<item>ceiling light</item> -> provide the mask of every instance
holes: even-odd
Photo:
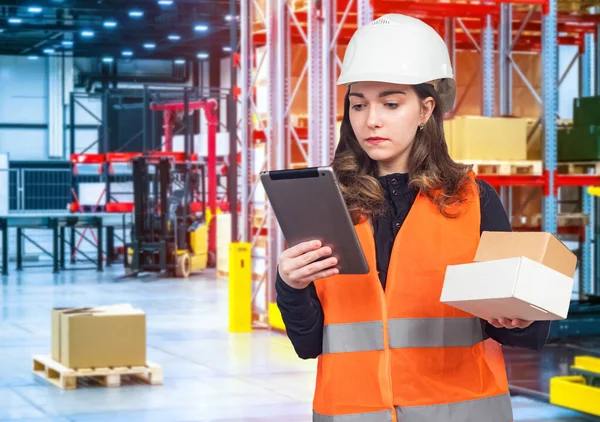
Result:
[[[232,20],[232,15],[226,15],[225,18],[226,21],[229,22]],[[237,21],[239,18],[239,16],[236,15],[235,18]]]
[[[65,47],[72,47],[74,43],[72,42],[74,41],[67,40],[63,40],[61,44]]]
[[[31,60],[37,60],[38,58],[39,57],[35,55],[32,55],[28,56],[28,59]]]
[[[201,25],[196,25],[194,29],[195,29],[195,31],[203,32],[208,30],[208,26],[207,25],[199,24]]]
[[[156,46],[156,44],[154,43],[146,43],[142,46],[146,49],[154,49]]]
[[[3,33],[5,30],[2,28],[0,28],[0,33]]]
[[[172,34],[168,36],[168,39],[172,41],[177,41],[181,39],[181,36],[176,34]]]
[[[42,51],[46,54],[54,54],[55,52],[56,51],[52,48],[47,48]]]
[[[102,60],[103,63],[113,63],[114,60],[113,57],[103,57]]]
[[[28,12],[31,13],[41,13],[43,11],[42,7],[34,6],[32,6],[28,8]]]
[[[12,17],[14,18],[9,18],[8,21],[10,24],[18,24],[22,23],[22,19],[20,18],[16,18]]]
[[[209,58],[209,54],[204,52],[200,52],[202,53],[198,53],[197,56],[198,59],[207,59]]]
[[[172,5],[173,4],[173,0],[159,0],[158,3],[159,5],[168,6]]]
[[[144,14],[144,12],[140,10],[136,9],[129,11],[129,16],[133,18],[138,18],[143,16]]]
[[[173,62],[177,65],[184,65],[186,62],[186,60],[184,59],[177,59]]]
[[[108,20],[103,23],[103,25],[104,27],[109,28],[115,28],[117,26],[117,22],[113,20]]]
[[[231,52],[232,50],[233,49],[229,46],[225,46],[222,48],[223,52]]]
[[[133,56],[133,51],[129,50],[123,50],[122,53],[122,55],[126,57],[130,57]]]
[[[84,30],[81,32],[81,36],[84,37],[89,38],[94,36],[96,34],[92,31],[88,30]]]

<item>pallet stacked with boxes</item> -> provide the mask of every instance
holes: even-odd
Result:
[[[51,356],[34,356],[33,361],[33,369],[35,374],[64,389],[76,389],[78,379],[84,378],[91,379],[112,388],[121,385],[121,376],[134,376],[152,384],[162,384],[162,371],[159,366],[148,362],[146,358],[146,316],[143,310],[135,308],[128,304],[107,306],[78,308],[56,308],[52,310],[51,321]]]

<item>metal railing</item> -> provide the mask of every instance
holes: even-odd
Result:
[[[66,211],[72,199],[71,186],[71,171],[68,169],[36,169],[23,168],[10,170],[9,181],[9,211],[16,212]]]
[[[81,175],[77,177],[77,183],[72,184],[72,174],[71,169],[41,168],[20,168],[8,170],[9,174],[8,192],[9,214],[33,214],[38,213],[51,214],[68,212],[70,203],[79,195],[79,184],[104,184],[106,176],[97,174]],[[40,261],[47,261],[49,252],[52,248],[52,232],[28,227],[26,233],[23,229],[22,255],[25,260]],[[97,241],[94,229],[87,229],[83,230],[73,229],[76,248],[76,254],[71,261],[86,261],[95,253]],[[120,201],[127,200],[132,194],[131,175],[125,174],[112,175],[111,180],[114,185],[114,191],[111,196],[113,201]],[[107,237],[103,237],[102,246],[105,251],[109,247],[117,247],[123,245],[125,241],[119,231],[109,245]],[[17,234],[16,229],[9,229],[9,244],[17,246]],[[14,262],[17,250],[13,246],[9,251],[9,261]]]

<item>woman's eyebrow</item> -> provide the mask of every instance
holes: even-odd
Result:
[[[379,93],[378,97],[381,98],[391,95],[396,94],[401,94],[406,95],[406,91],[396,90],[391,90],[387,91],[384,91],[380,93]],[[363,93],[357,92],[353,92],[348,94],[349,96],[353,96],[364,99],[365,97]]]
[[[401,94],[406,95],[406,92],[399,90],[389,90],[391,91],[386,91],[382,92],[379,94],[379,98],[395,94]]]
[[[349,93],[349,96],[354,96],[359,98],[363,98],[363,99],[365,98],[364,94],[356,92],[352,92],[354,93]]]

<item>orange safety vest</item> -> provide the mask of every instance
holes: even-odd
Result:
[[[313,422],[511,422],[513,418],[503,354],[499,344],[486,336],[481,319],[439,302],[447,265],[472,262],[480,239],[480,206],[478,192],[473,188],[460,208],[460,216],[453,219],[445,218],[434,203],[422,193],[418,195],[394,242],[384,292],[377,272],[373,230],[369,221],[363,219],[355,228],[370,268],[369,275],[341,275],[319,280],[315,284],[324,312],[323,352],[319,357],[316,387],[313,405]]]

